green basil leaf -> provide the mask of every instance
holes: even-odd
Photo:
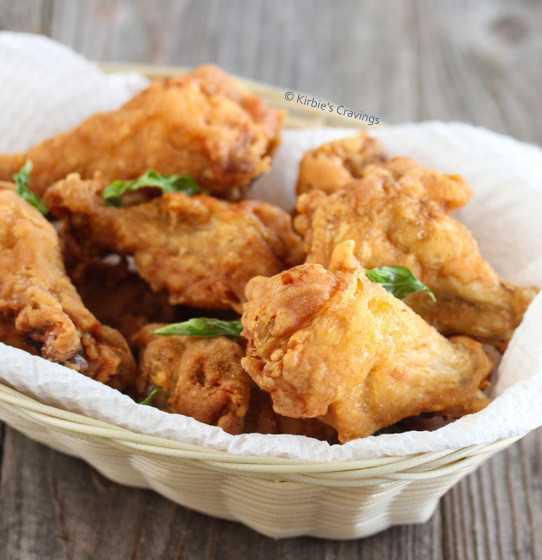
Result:
[[[228,321],[202,317],[178,323],[171,324],[153,331],[153,334],[168,336],[176,335],[204,337],[226,336],[232,339],[241,338],[243,326],[240,320]],[[419,281],[407,267],[383,267],[365,271],[368,277],[372,281],[381,285],[396,297],[402,299],[410,293],[422,290],[428,292],[434,301],[434,295],[424,284]]]
[[[138,403],[139,404],[143,405],[152,406],[152,401],[153,397],[162,389],[160,387],[156,387],[146,398]]]
[[[385,267],[377,268],[365,271],[367,276],[370,280],[383,286],[389,292],[399,299],[403,299],[411,293],[422,291],[427,292],[434,302],[436,299],[432,291],[416,277],[408,267],[400,266]]]
[[[136,180],[117,180],[112,182],[104,191],[102,195],[108,206],[122,207],[124,205],[121,197],[124,193],[136,191],[145,187],[155,187],[161,189],[163,193],[174,192],[183,192],[190,196],[200,193],[205,192],[203,188],[199,186],[195,179],[190,174],[180,175],[163,175],[153,170],[150,170]]]
[[[241,332],[243,328],[241,321],[237,320],[231,321],[225,321],[213,318],[195,318],[182,322],[169,325],[153,331],[153,334],[158,334],[166,336],[177,335],[205,337],[225,336],[232,339],[241,338]]]
[[[29,190],[30,173],[31,173],[33,166],[32,161],[28,160],[26,162],[19,172],[13,176],[13,178],[17,187],[17,192],[23,199],[36,208],[45,216],[48,212],[48,207],[39,195]]]

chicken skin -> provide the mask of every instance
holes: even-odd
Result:
[[[425,196],[439,204],[444,211],[448,213],[467,204],[473,195],[473,190],[463,177],[457,174],[449,175],[425,167],[412,159],[404,157],[396,157],[381,166],[390,173],[394,180],[400,182],[404,190],[420,196]],[[367,166],[364,175],[369,175],[375,171],[374,166]]]
[[[297,185],[297,191],[299,195],[315,190],[320,190],[328,194],[339,190],[352,181],[362,177],[366,167],[371,164],[381,165],[390,159],[380,141],[370,136],[365,131],[358,135],[327,143],[315,149],[306,152],[300,163],[299,175]]]
[[[448,213],[465,205],[473,195],[472,189],[461,175],[446,175],[427,168],[412,159],[404,157],[389,158],[380,142],[366,133],[362,133],[355,137],[350,137],[328,143],[307,152],[301,160],[297,189],[299,195],[315,190],[319,190],[327,194],[341,190],[373,171],[375,165],[388,170],[396,181],[400,180],[405,188],[412,188],[418,192],[422,186],[424,194],[440,204]]]
[[[133,179],[151,168],[163,174],[190,174],[210,193],[229,199],[237,199],[253,179],[269,170],[272,157],[278,145],[283,113],[266,106],[261,98],[247,90],[221,70],[213,66],[201,66],[184,76],[168,77],[154,81],[149,87],[117,110],[93,115],[78,126],[44,141],[32,148],[26,153],[0,155],[0,179],[9,180],[29,158],[34,166],[29,188],[41,195],[48,186],[76,171],[84,178],[92,178],[97,170],[110,179]]]
[[[468,413],[479,411],[490,402],[479,389],[485,387],[493,364],[478,342],[463,336],[446,339],[407,306],[378,285],[369,281],[362,266],[353,254],[354,242],[348,241],[336,246],[327,270],[319,264],[303,264],[270,278],[255,278],[249,282],[243,316],[243,335],[248,340],[246,356],[241,364],[260,388],[270,393],[275,412],[295,418],[319,418],[335,428],[342,443],[371,434],[404,418],[426,412],[442,412],[453,409]]]
[[[355,255],[367,269],[385,266],[406,266],[435,293],[436,302],[431,301],[426,294],[411,294],[405,301],[418,313],[445,335],[464,334],[480,341],[495,345],[501,350],[505,348],[537,290],[519,287],[501,279],[480,254],[476,242],[466,227],[448,215],[442,204],[426,193],[424,185],[412,178],[395,180],[393,174],[385,169],[373,167],[364,178],[329,196],[317,191],[301,196],[298,202],[299,215],[295,222],[296,228],[304,236],[308,262],[328,265],[335,245],[350,239],[355,241]]]
[[[61,256],[58,238],[55,229],[39,212],[10,189],[0,188],[0,341],[38,354],[44,358],[72,368],[90,377],[122,390],[132,382],[135,374],[135,363],[125,340],[119,332],[101,324],[85,307],[65,271]]]
[[[167,411],[187,415],[207,424],[219,426],[227,432],[233,434],[240,434],[244,431],[245,417],[248,409],[252,382],[241,366],[241,359],[244,354],[242,345],[223,336],[211,338],[202,338],[187,336],[171,336],[153,335],[152,332],[164,325],[160,324],[150,324],[139,331],[132,340],[132,344],[139,353],[139,373],[136,385],[140,393],[147,393],[151,387],[159,387],[161,395],[156,395],[158,406]]]
[[[154,291],[167,290],[170,303],[210,309],[241,309],[245,285],[250,278],[259,275],[269,276],[301,262],[304,257],[301,240],[293,231],[290,216],[274,205],[257,201],[227,202],[205,195],[189,196],[181,192],[168,193],[145,203],[123,208],[106,207],[101,195],[107,184],[100,180],[83,181],[76,175],[72,175],[48,189],[45,199],[56,216],[65,220],[64,231],[75,239],[76,245],[83,246],[90,243],[105,250],[124,255],[133,255],[140,275],[150,284]]]

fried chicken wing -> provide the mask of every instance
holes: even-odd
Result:
[[[401,181],[404,188],[419,192],[437,202],[448,212],[463,206],[471,199],[473,191],[461,175],[446,175],[427,168],[412,159],[404,157],[397,157],[390,159],[379,141],[364,132],[355,137],[350,137],[325,144],[306,153],[301,161],[297,189],[299,195],[315,190],[319,190],[329,194],[345,188],[373,171],[375,165],[388,170],[396,181]]]
[[[493,364],[477,341],[461,336],[447,340],[402,302],[366,278],[363,268],[353,254],[354,242],[348,241],[335,247],[328,270],[318,264],[303,264],[270,278],[255,278],[249,282],[243,316],[243,335],[248,341],[246,356],[241,364],[256,383],[271,395],[274,410],[286,416],[308,418],[317,417],[337,429],[340,442],[369,435],[404,418],[426,412],[441,412],[461,406],[464,413],[477,412],[489,402],[480,389],[485,387]]]
[[[0,155],[0,179],[9,180],[29,158],[34,166],[29,187],[41,195],[49,185],[76,171],[84,178],[91,178],[98,170],[110,179],[133,179],[151,168],[163,174],[191,174],[210,193],[230,199],[237,199],[252,180],[269,169],[272,157],[278,145],[283,113],[266,106],[261,98],[247,90],[221,70],[213,66],[201,66],[184,76],[164,78],[153,82],[150,86],[119,109],[105,113],[97,113],[73,129],[42,142],[25,153]]]
[[[370,173],[346,189],[327,196],[317,191],[301,196],[298,202],[299,215],[294,224],[304,237],[308,261],[328,265],[335,245],[350,239],[355,241],[355,255],[367,269],[384,266],[406,266],[433,291],[437,299],[436,303],[420,293],[411,295],[405,300],[412,308],[445,335],[464,334],[504,349],[537,290],[519,287],[501,279],[480,254],[476,242],[466,227],[448,215],[442,204],[425,195],[424,186],[412,179],[395,181],[391,172],[373,167]]]
[[[139,352],[139,373],[137,381],[138,390],[143,393],[155,386],[161,389],[163,406],[165,410],[190,416],[204,423],[218,426],[232,434],[239,434],[243,432],[250,398],[250,390],[252,382],[241,366],[241,358],[245,354],[240,344],[225,337],[201,338],[186,336],[171,336],[153,335],[152,332],[164,325],[152,324],[143,328],[132,340],[132,344]]]
[[[79,246],[89,242],[99,247],[124,255],[133,254],[140,274],[155,291],[167,290],[171,304],[185,304],[202,308],[240,310],[244,297],[244,290],[247,280],[258,275],[269,276],[302,261],[303,256],[301,239],[293,232],[290,216],[274,205],[256,201],[227,202],[206,195],[188,196],[181,192],[168,193],[145,203],[123,208],[107,207],[100,194],[107,184],[100,180],[83,181],[75,174],[48,189],[45,197],[52,212],[66,221],[65,230],[69,230]]]
[[[327,143],[315,149],[306,152],[300,163],[299,175],[297,185],[298,196],[316,189],[329,194],[344,187],[348,183],[363,176],[364,170],[369,164],[382,164],[388,161],[388,155],[379,140],[375,139],[365,132],[359,133],[359,135]]]
[[[62,262],[58,239],[54,227],[34,208],[17,195],[13,190],[0,188],[0,340],[40,355],[49,360],[60,363],[119,389],[123,389],[132,381],[135,374],[135,363],[125,340],[119,332],[101,324],[84,306],[74,287],[67,276]]]

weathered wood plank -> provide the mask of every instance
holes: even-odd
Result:
[[[431,2],[424,0],[416,4],[420,46],[417,67],[420,79],[420,119],[462,120],[509,134],[526,141],[541,143],[542,112],[538,93],[542,76],[539,62],[542,49],[542,39],[538,30],[542,21],[542,5],[530,2],[509,2],[486,0],[475,2],[456,1],[446,3],[446,9],[431,10]]]
[[[21,2],[10,0],[0,0],[0,30],[23,31],[33,33],[50,34],[52,14],[52,4],[50,0],[25,0]]]
[[[0,421],[0,484],[1,486],[2,470],[1,466],[2,464],[2,460],[4,452],[4,433],[6,428],[4,423]]]

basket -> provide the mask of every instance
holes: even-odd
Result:
[[[196,511],[225,519],[238,521],[267,536],[278,538],[306,535],[334,539],[351,539],[371,535],[394,525],[426,522],[431,517],[441,496],[459,480],[496,452],[510,445],[519,438],[510,438],[487,445],[473,446],[454,451],[336,463],[305,462],[296,460],[235,455],[174,441],[138,434],[109,424],[43,404],[8,387],[0,384],[0,419],[28,437],[63,453],[83,459],[106,477],[120,484],[152,489],[168,499]]]
[[[83,459],[106,477],[120,484],[151,489],[182,506],[223,519],[238,521],[269,537],[281,538],[305,535],[334,539],[350,539],[364,537],[401,524],[423,523],[429,519],[437,507],[440,497],[456,483],[496,452],[512,444],[518,437],[505,439],[486,445],[476,445],[458,450],[356,461],[326,463],[277,458],[238,455],[137,433],[81,415],[43,404],[5,385],[0,384],[0,419],[27,436],[60,452]],[[289,109],[286,127],[332,126],[352,127],[352,120],[306,107],[289,104],[280,90],[250,81],[239,80],[263,97],[271,106]],[[135,70],[152,77],[182,72],[182,69],[106,65],[105,71]]]

